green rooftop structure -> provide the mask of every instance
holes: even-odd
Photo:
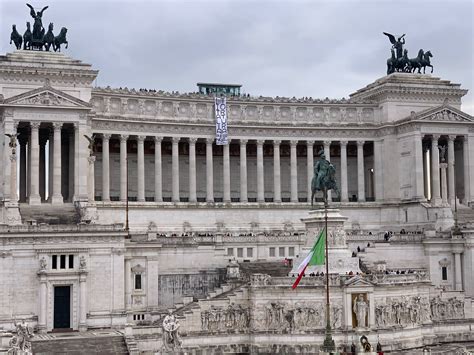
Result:
[[[242,85],[234,84],[228,84],[206,83],[197,83],[198,89],[199,89],[199,93],[208,95],[211,94],[231,96],[240,96],[240,89]]]

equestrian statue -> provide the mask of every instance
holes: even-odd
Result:
[[[312,208],[315,195],[317,191],[322,191],[325,205],[327,206],[328,202],[328,190],[334,190],[339,197],[339,189],[338,189],[335,176],[336,170],[333,164],[328,161],[325,156],[324,150],[320,150],[318,154],[320,158],[316,163],[314,167],[314,174],[311,183],[311,188],[312,192],[311,199],[311,204]]]

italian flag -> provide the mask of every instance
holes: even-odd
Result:
[[[314,245],[311,250],[305,258],[297,268],[298,276],[296,280],[292,286],[292,289],[295,289],[298,285],[301,279],[305,273],[306,267],[313,265],[325,265],[325,250],[326,232],[324,227],[320,233]]]

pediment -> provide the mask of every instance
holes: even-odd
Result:
[[[404,119],[403,121],[411,121],[434,122],[441,122],[474,123],[474,118],[470,115],[451,106],[447,105],[443,105],[443,106],[432,108],[417,113],[413,111],[410,116]]]
[[[356,275],[345,282],[345,286],[348,287],[373,287],[375,284],[358,275]]]
[[[90,110],[92,106],[88,103],[59,90],[55,89],[48,85],[6,99],[1,104],[1,106],[39,107],[58,108],[62,108]]]

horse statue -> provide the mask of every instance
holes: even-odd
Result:
[[[407,49],[404,49],[403,55],[402,58],[397,59],[397,61],[395,65],[395,69],[400,72],[405,72],[409,61],[408,57],[408,53]]]
[[[17,50],[21,49],[22,43],[22,37],[18,32],[16,28],[16,25],[12,25],[12,31],[10,39],[10,43],[11,45],[13,40]]]
[[[387,75],[391,74],[391,73],[395,72],[395,64],[397,61],[396,57],[395,56],[395,52],[393,48],[391,50],[391,58],[388,58],[387,61]]]
[[[325,204],[327,205],[328,201],[327,190],[334,190],[339,197],[339,191],[337,187],[335,176],[336,171],[334,166],[327,160],[325,158],[324,150],[321,150],[318,154],[320,157],[314,168],[314,173],[311,184],[312,195],[311,196],[311,206],[313,206],[314,197],[317,191],[322,191]]]
[[[68,42],[66,38],[67,28],[63,27],[62,27],[59,35],[54,38],[53,48],[55,52],[58,51],[60,52],[61,50],[61,44],[66,44],[66,47],[64,48],[68,48]]]
[[[421,74],[422,61],[424,53],[423,49],[420,49],[416,58],[413,58],[409,59],[408,67],[409,71],[414,73],[416,69],[418,69],[418,73]]]
[[[431,73],[433,73],[433,65],[431,65],[430,61],[430,57],[433,57],[430,51],[428,50],[429,51],[425,52],[423,58],[421,62],[421,67],[423,67],[423,74],[425,74],[425,68],[428,67],[426,66],[431,67]]]
[[[26,24],[27,28],[23,36],[23,49],[26,50],[31,48],[32,40],[32,34],[31,29],[30,22],[27,22]]]
[[[45,35],[43,40],[45,49],[47,51],[49,51],[50,47],[54,44],[55,37],[53,33],[53,29],[54,27],[53,23],[50,23],[48,28],[48,32]]]

